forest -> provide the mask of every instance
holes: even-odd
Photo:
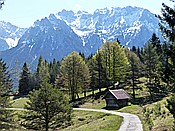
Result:
[[[168,97],[166,107],[175,119],[175,72],[175,10],[162,3],[162,14],[156,16],[160,21],[159,26],[165,41],[162,43],[155,33],[148,41],[143,48],[133,46],[132,48],[122,46],[122,43],[117,39],[113,42],[106,41],[95,54],[91,54],[87,59],[83,53],[73,52],[58,62],[55,57],[53,61],[49,62],[45,60],[40,56],[35,72],[30,71],[27,62],[24,63],[20,73],[18,91],[14,93],[12,90],[13,84],[10,73],[6,64],[1,58],[0,61],[0,129],[16,129],[14,122],[14,111],[9,110],[12,106],[11,96],[14,95],[18,97],[26,97],[29,99],[24,108],[24,113],[20,114],[20,125],[26,129],[37,130],[44,130],[48,131],[50,129],[55,130],[60,127],[66,127],[71,125],[72,112],[72,107],[80,106],[76,103],[88,97],[90,91],[91,93],[91,98],[96,99],[95,91],[103,92],[112,89],[126,89],[132,97],[131,99],[131,103],[137,104],[142,106],[147,104],[156,102],[163,99],[164,97]],[[175,120],[174,125],[171,130],[175,130]]]

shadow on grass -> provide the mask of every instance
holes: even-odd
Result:
[[[159,93],[156,94],[155,93],[153,97],[149,96],[134,98],[136,99],[131,99],[130,103],[131,101],[131,104],[137,105],[141,105],[142,106],[148,104],[152,104],[153,103],[161,100],[167,96],[167,94]]]
[[[14,100],[21,98],[28,98],[28,96],[26,95],[20,96],[22,95],[16,95],[13,97],[13,101]]]
[[[101,98],[101,97],[105,95],[106,91],[107,90],[105,90],[100,92],[93,94],[95,95],[91,94],[85,97],[81,97],[81,98],[75,100],[74,102],[70,101],[70,103],[72,103],[74,108],[78,108],[79,106],[84,104],[86,102],[90,100],[88,99],[97,100]]]
[[[104,107],[101,109],[110,110],[118,110],[124,107],[125,106],[121,107]]]

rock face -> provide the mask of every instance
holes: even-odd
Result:
[[[18,42],[18,41],[20,38],[24,33],[26,29],[17,27],[18,26],[15,26],[8,22],[0,21],[0,51],[4,51],[11,48],[16,46]]]
[[[97,49],[106,41],[114,41],[118,38],[121,41],[122,45],[128,46],[130,47],[134,46],[138,46],[143,47],[144,45],[152,35],[154,33],[161,37],[161,34],[158,25],[158,19],[149,11],[145,9],[141,8],[128,6],[129,7],[121,8],[110,8],[98,9],[92,14],[87,13],[89,12],[80,11],[76,13],[69,11],[63,10],[57,14],[62,19],[73,29],[76,34],[80,36],[83,42],[91,52],[92,53],[96,52]]]
[[[38,58],[41,54],[43,58],[49,61],[53,60],[53,58],[60,60],[65,56],[72,52],[72,51],[83,52],[87,52],[86,47],[83,47],[82,41],[80,37],[74,33],[74,31],[62,20],[57,19],[54,15],[50,15],[49,18],[45,18],[35,22],[33,26],[28,29],[20,39],[17,46],[16,47],[6,51],[1,54],[11,67],[17,60],[19,64],[22,64],[26,61],[29,65],[35,67],[37,63],[38,59]]]
[[[52,60],[54,58],[60,60],[67,55],[73,51],[82,52],[87,56],[96,52],[105,41],[114,41],[118,38],[122,45],[128,46],[130,47],[134,46],[138,46],[142,47],[151,37],[154,32],[160,37],[161,36],[158,25],[158,19],[152,13],[145,9],[134,7],[129,7],[122,8],[113,8],[97,9],[93,14],[83,11],[79,11],[75,14],[73,11],[69,11],[63,10],[55,15],[51,14],[50,16],[34,22],[33,26],[28,29],[23,33],[24,30],[13,27],[13,30],[9,25],[8,28],[14,31],[11,32],[19,31],[18,35],[13,36],[12,40],[19,39],[17,46],[6,51],[0,53],[0,56],[6,61],[8,65],[12,67],[16,60],[21,65],[26,61],[30,66],[32,68],[36,67],[37,62],[40,55],[48,61]],[[2,46],[5,45],[2,38]],[[7,46],[6,49],[13,46]],[[0,32],[1,35],[1,29]]]

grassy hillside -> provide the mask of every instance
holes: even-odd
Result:
[[[23,98],[19,98],[14,100],[13,101],[12,107],[17,108],[24,108],[24,106],[28,100],[28,98],[24,97]]]
[[[114,131],[118,130],[123,120],[123,118],[119,116],[104,113],[85,111],[73,111],[72,120],[72,125],[64,129],[59,129],[62,131],[98,131]],[[13,101],[13,108],[23,108],[25,103],[28,101],[28,98],[20,98]],[[19,115],[24,112],[22,111],[15,111],[16,113],[15,112],[16,126],[19,128],[16,130],[23,130],[21,129],[23,128],[18,125],[19,121]],[[104,101],[101,103],[98,102],[101,100],[97,101],[99,100],[95,101],[92,107],[96,108],[100,108],[105,105]],[[87,104],[88,103],[84,104],[87,105]],[[98,106],[95,106],[96,105]]]
[[[167,97],[157,102],[151,104],[147,104],[143,106],[131,104],[130,102],[129,106],[124,107],[118,110],[114,110],[117,111],[122,112],[126,112],[138,115],[142,122],[144,131],[151,131],[149,130],[156,131],[171,131],[172,129],[171,130],[173,123],[173,119],[172,115],[171,115],[166,107],[166,103]],[[103,99],[100,99],[96,100],[90,100],[88,101],[84,104],[79,107],[85,108],[89,108],[100,109],[105,108],[105,100]]]
[[[93,131],[114,131],[118,130],[123,120],[122,117],[114,115],[102,113],[97,112],[81,111],[74,111],[73,114],[72,125],[64,129],[61,129],[61,131]]]
[[[134,114],[135,114],[139,116],[142,122],[144,131],[151,131],[149,130],[156,131],[171,131],[171,128],[173,124],[173,118],[166,107],[167,102],[166,101],[168,97],[166,97],[161,100],[150,104],[143,103],[145,104],[141,106],[138,104],[131,104],[131,103],[127,106],[115,111],[126,112]],[[73,124],[69,127],[64,130],[72,130],[76,128],[77,127],[79,127],[79,130],[86,130],[86,128],[90,130],[94,130],[89,127],[93,127],[93,123],[98,123],[99,127],[99,128],[103,128],[101,126],[105,123],[107,124],[106,127],[109,127],[108,123],[111,123],[110,127],[113,123],[108,121],[115,121],[116,119],[120,119],[120,117],[111,116],[104,114],[100,117],[96,118],[96,114],[98,117],[98,113],[93,114],[95,113],[94,112],[90,113],[77,111],[74,111],[73,120]],[[83,108],[103,109],[104,109],[106,105],[105,101],[102,96],[99,99],[95,100],[91,98],[86,99],[85,101],[86,102],[79,106]],[[25,98],[21,98],[14,100],[13,107],[18,108],[23,108],[25,103],[29,99]],[[143,89],[141,89],[141,93],[147,94],[147,91],[146,91],[143,86]],[[138,92],[137,98],[139,98],[139,96],[142,100],[143,98],[139,92],[140,91],[136,91]],[[97,130],[101,130],[101,129],[95,129]],[[89,121],[93,121],[92,123]],[[104,123],[103,124],[99,124],[102,123]],[[95,118],[92,117],[94,116]]]

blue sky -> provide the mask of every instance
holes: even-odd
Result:
[[[6,0],[5,4],[0,12],[0,21],[4,21],[9,22],[20,27],[28,27],[32,25],[37,19],[40,19],[49,16],[49,14],[53,13],[57,13],[63,9],[78,11],[79,10],[83,10],[87,11],[91,13],[97,9],[108,7],[118,7],[135,6],[145,8],[156,14],[160,14],[160,11],[162,6],[162,2],[163,2],[168,5],[172,4],[173,3],[168,0]]]

